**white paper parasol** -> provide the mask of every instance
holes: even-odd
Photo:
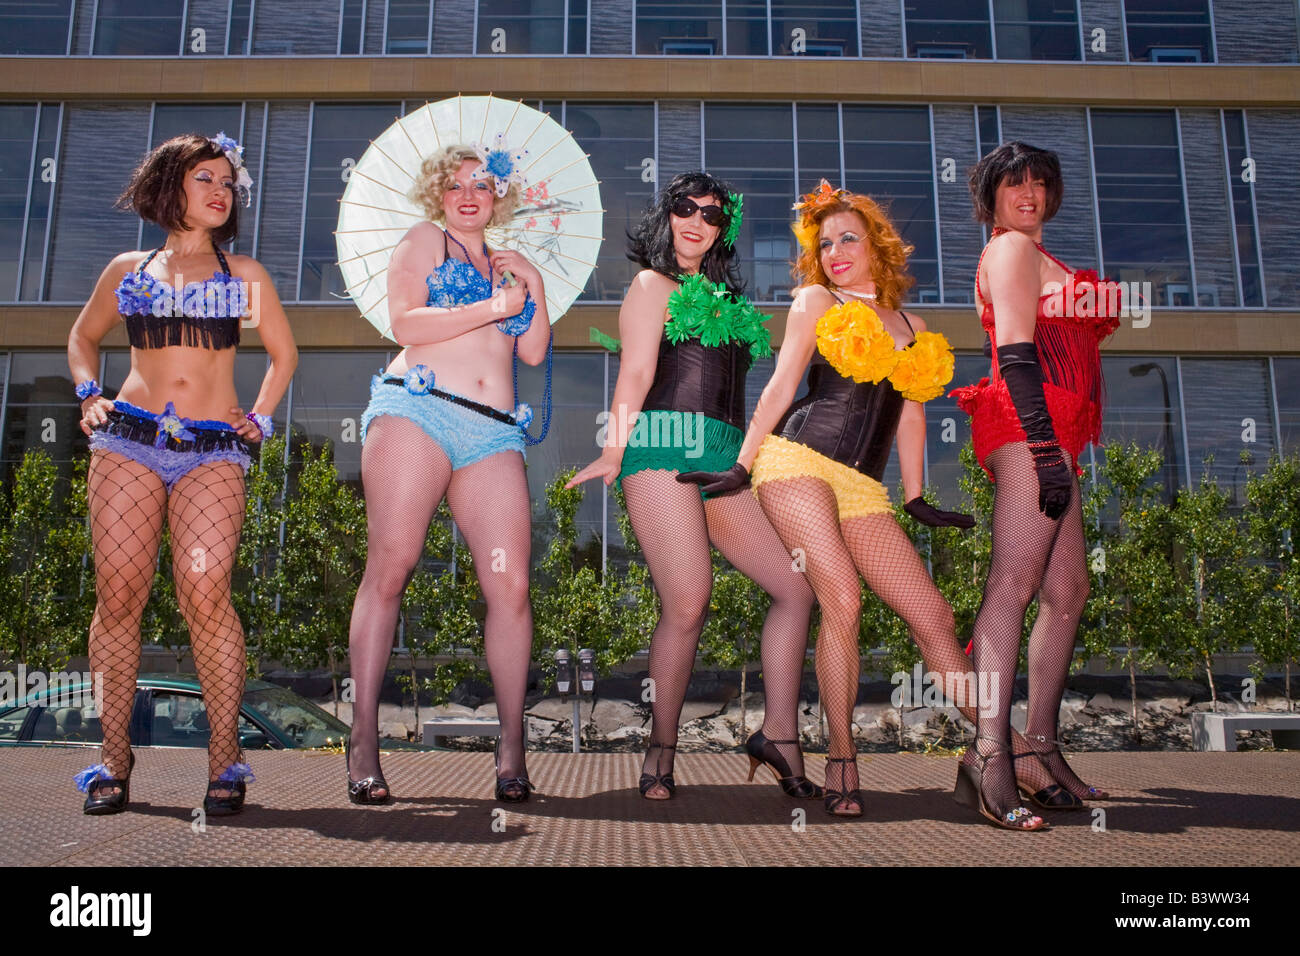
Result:
[[[342,198],[336,238],[339,265],[347,291],[363,314],[384,336],[393,339],[387,301],[387,270],[392,251],[408,229],[426,216],[406,195],[415,182],[423,159],[447,145],[503,146],[522,160],[516,164],[526,182],[521,204],[510,223],[487,229],[486,240],[492,248],[517,250],[535,264],[543,276],[551,323],[564,314],[585,286],[596,260],[602,238],[603,216],[598,184],[585,153],[569,133],[547,115],[518,102],[489,96],[457,96],[428,104],[397,120],[374,140],[352,170]]]

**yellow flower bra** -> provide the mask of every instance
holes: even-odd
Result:
[[[897,350],[895,342],[877,313],[862,301],[848,301],[830,308],[818,319],[816,330],[818,351],[836,371],[858,383],[878,384],[887,377],[905,399],[924,403],[941,395],[954,373],[954,354],[943,334],[925,331],[916,334],[914,342],[902,350]]]

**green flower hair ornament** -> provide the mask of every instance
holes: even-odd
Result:
[[[665,326],[665,332],[670,342],[676,344],[696,338],[705,346],[714,347],[736,343],[746,345],[754,358],[771,356],[770,333],[765,324],[769,317],[760,312],[746,299],[732,294],[723,283],[713,283],[700,273],[682,277],[678,288],[670,295],[668,303],[669,318]]]
[[[740,231],[743,215],[743,194],[731,192],[723,209],[728,219],[728,226],[723,238],[724,243],[729,247],[733,247]]]

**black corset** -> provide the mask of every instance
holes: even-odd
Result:
[[[742,429],[745,425],[745,378],[752,361],[748,345],[737,343],[720,346],[704,346],[697,340],[690,340],[674,345],[665,336],[661,341],[654,380],[642,405],[643,410],[666,410],[699,413]]]
[[[809,392],[792,405],[778,424],[775,434],[804,445],[823,455],[880,481],[887,463],[905,400],[886,378],[877,385],[869,383],[858,384],[836,372],[819,353],[815,353],[808,375]]]

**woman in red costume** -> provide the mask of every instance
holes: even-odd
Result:
[[[1105,799],[1108,795],[1075,776],[1057,747],[1058,714],[1080,618],[1089,590],[1076,460],[1089,442],[1099,440],[1103,389],[1099,343],[1117,327],[1113,303],[1094,273],[1071,270],[1041,246],[1042,226],[1060,209],[1063,187],[1057,154],[1013,141],[986,155],[969,176],[976,218],[994,228],[976,272],[976,303],[995,358],[989,378],[953,393],[972,418],[973,449],[995,485],[991,565],[974,631],[974,661],[980,690],[987,688],[992,698],[980,700],[975,762],[960,766],[955,797],[1000,825],[1022,830],[1005,813],[1017,804],[1015,773],[1011,748],[1010,712],[1022,631],[1028,604],[1037,597],[1040,609],[1028,644],[1029,698],[1026,737],[1034,756],[1077,801]]]

